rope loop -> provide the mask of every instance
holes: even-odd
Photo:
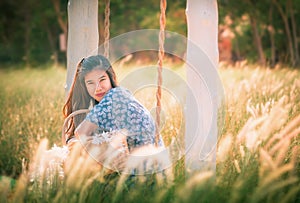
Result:
[[[161,105],[161,96],[162,76],[162,72],[164,53],[164,46],[165,36],[166,16],[166,10],[167,4],[166,0],[161,0],[160,3],[160,23],[159,42],[158,62],[158,78],[157,83],[156,102],[156,129],[155,144],[157,147],[160,136],[160,123]]]
[[[110,28],[110,0],[105,0],[105,11],[104,28],[104,56],[107,58],[109,58],[109,45],[110,31],[109,26]]]

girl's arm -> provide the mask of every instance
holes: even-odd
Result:
[[[88,136],[86,135],[92,135],[92,132],[96,130],[98,127],[97,125],[89,121],[85,120],[75,129],[75,135],[78,139],[78,136],[84,135]]]
[[[99,144],[93,144],[93,133],[97,130],[98,126],[90,121],[85,120],[75,129],[75,135],[84,147],[87,152],[92,156],[94,160],[101,164],[108,164],[107,166],[111,169],[118,170],[122,170],[125,166],[126,162],[124,161],[127,153],[129,153],[126,140],[126,136],[123,132],[118,133],[114,136],[110,142],[106,142]]]
[[[92,136],[93,132],[95,132],[98,127],[97,125],[89,121],[85,120],[76,128],[75,133],[75,135],[79,141],[80,140],[84,145],[91,142],[93,138]],[[124,146],[128,151],[128,148],[126,140],[126,134],[125,134],[121,132],[114,136],[113,138],[109,144],[109,145],[115,149],[122,149]]]
[[[91,141],[91,136],[93,131],[97,128],[97,125],[94,124],[88,121],[85,121],[85,120],[75,129],[74,136],[73,136],[67,140],[67,146],[70,151],[71,151],[76,143],[78,143],[79,139],[81,142],[81,143],[85,145],[90,139]]]
[[[75,129],[75,134],[76,138],[80,140],[84,143],[91,140],[92,138],[92,134],[98,127],[97,125],[89,121],[85,120]]]

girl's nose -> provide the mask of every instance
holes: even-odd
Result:
[[[102,88],[100,82],[98,82],[96,87],[95,92],[97,92],[101,91]]]

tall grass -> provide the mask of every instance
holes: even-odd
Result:
[[[59,134],[63,120],[61,112],[61,109],[64,98],[64,92],[65,70],[61,68],[47,68],[43,69],[24,69],[18,70],[8,69],[0,70],[0,128],[1,132],[0,141],[0,162],[1,174],[4,174],[16,177],[20,174],[22,167],[22,159],[28,162],[41,139],[48,138],[52,144],[59,141]]]
[[[47,150],[55,143],[60,143],[60,134],[62,121],[61,112],[64,97],[63,84],[65,77],[65,71],[61,69],[48,68],[43,70],[0,71],[1,98],[0,123],[1,133],[0,164],[2,176],[0,180],[1,202],[97,202],[232,202],[300,202],[300,155],[299,151],[300,137],[300,71],[285,68],[279,69],[270,69],[243,64],[235,67],[228,66],[220,67],[219,71],[225,89],[226,103],[226,110],[224,128],[218,144],[216,176],[211,172],[196,173],[186,180],[183,175],[184,165],[180,159],[174,166],[164,173],[150,174],[143,176],[132,176],[125,174],[111,173],[97,164],[88,156],[79,149],[72,152],[63,165],[58,161],[44,165]],[[169,134],[173,135],[179,118],[174,115],[171,122],[166,127],[164,134],[165,140]],[[6,176],[18,178],[16,181]],[[21,171],[23,162],[23,173]]]

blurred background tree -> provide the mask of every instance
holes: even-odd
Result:
[[[219,11],[220,33],[219,32],[221,60],[232,62],[240,60],[245,60],[273,67],[280,62],[298,68],[300,63],[299,54],[300,32],[299,23],[300,25],[300,0],[244,0],[240,1],[218,0]],[[5,0],[0,1],[0,10],[2,14],[0,21],[0,58],[1,64],[24,64],[27,66],[37,66],[40,64],[51,63],[56,64],[60,63],[65,64],[66,53],[61,48],[60,36],[67,36],[67,5],[68,1],[52,0],[45,1],[31,0],[24,1],[18,0],[13,1]],[[129,1],[117,0],[111,0],[111,27],[110,25],[111,38],[127,32],[139,29],[159,29],[159,2],[154,0],[133,0]],[[185,13],[186,1],[182,0],[173,0],[168,2],[167,13],[167,22],[166,29],[186,36],[186,24]],[[99,0],[99,42],[103,43],[104,1]]]
[[[284,63],[289,65],[295,67],[300,65],[299,56],[300,30],[299,26],[300,18],[300,0],[265,0],[261,1],[255,0],[229,1],[231,0],[219,0],[220,24],[224,25],[234,33],[234,36],[232,42],[233,47],[232,52],[235,60],[246,59],[254,62],[258,62],[263,65],[267,64],[273,67],[277,63]],[[225,21],[226,17],[231,19],[229,23]]]

